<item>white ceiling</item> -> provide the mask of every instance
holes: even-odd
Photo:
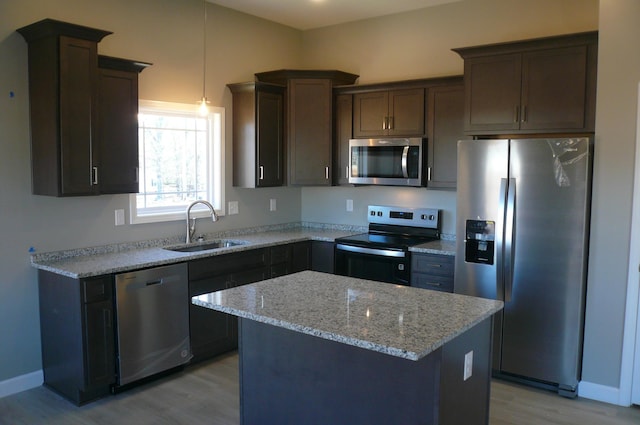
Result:
[[[212,3],[302,30],[317,28],[376,17],[414,10],[447,3],[452,3],[462,0],[206,0]]]

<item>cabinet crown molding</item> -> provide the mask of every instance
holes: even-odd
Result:
[[[578,33],[544,37],[524,40],[497,43],[475,46],[456,48],[451,50],[457,53],[464,59],[490,55],[501,54],[520,53],[537,50],[578,45],[593,44],[598,42],[598,31],[591,31]]]

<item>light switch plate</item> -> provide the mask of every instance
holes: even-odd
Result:
[[[349,212],[353,212],[353,200],[351,199],[347,199],[346,202],[346,211]]]
[[[120,226],[125,224],[124,209],[118,209],[116,210],[115,211],[115,224],[116,226]]]
[[[464,373],[463,380],[465,381],[469,379],[472,375],[473,365],[473,351],[471,351],[465,354],[464,363]]]
[[[230,201],[228,204],[228,214],[230,215],[234,215],[239,213],[239,210],[238,201]]]

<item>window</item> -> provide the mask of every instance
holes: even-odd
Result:
[[[131,223],[142,223],[179,220],[184,220],[186,207],[192,202],[201,199],[210,201],[221,216],[224,210],[224,107],[211,107],[208,117],[198,115],[196,105],[148,101],[140,101],[139,110],[139,193],[130,195]],[[192,211],[198,216],[197,210],[208,211],[202,205]]]

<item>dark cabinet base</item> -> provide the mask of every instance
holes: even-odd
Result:
[[[44,385],[78,405],[87,403],[110,393],[111,385],[115,383],[115,337],[113,327],[112,276],[105,276],[83,280],[74,279],[39,270],[39,295],[41,336]]]
[[[300,333],[247,319],[240,319],[240,415],[242,424],[361,424],[488,424],[490,385],[490,367],[491,321],[490,317],[419,361],[408,360]],[[463,380],[463,367],[465,354],[473,352],[472,376]]]

